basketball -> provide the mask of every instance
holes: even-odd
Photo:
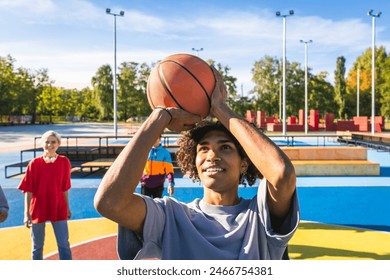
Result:
[[[209,115],[211,103],[210,98],[215,86],[215,79],[213,71],[208,63],[196,56],[188,54],[173,54],[161,60],[151,72],[147,84],[147,98],[152,110],[158,106],[167,107],[174,107],[182,109],[193,114],[199,115],[203,118]]]

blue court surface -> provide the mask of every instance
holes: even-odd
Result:
[[[316,222],[334,225],[338,225],[379,231],[390,232],[390,153],[368,150],[368,160],[380,163],[380,176],[297,177],[298,194],[301,210],[301,220]],[[20,161],[20,150],[14,149],[13,151],[0,153],[0,182],[10,205],[9,217],[5,222],[0,224],[0,228],[19,226],[23,224],[23,195],[16,188],[20,181],[20,177],[5,179],[4,165]],[[82,178],[72,178],[72,188],[69,193],[73,220],[100,217],[93,206],[93,199],[101,178],[97,176],[89,176]],[[202,197],[202,188],[198,183],[194,183],[188,178],[177,178],[174,197],[180,201],[189,202],[198,197]],[[239,191],[241,196],[245,198],[253,197],[258,189],[255,185],[251,187],[240,187]],[[294,139],[296,145],[319,145],[318,140],[309,138],[301,139]],[[19,135],[17,131],[11,131],[1,135],[9,138],[0,139],[0,142],[11,145],[13,135]],[[33,144],[33,136],[40,135],[41,131],[27,135]],[[67,129],[67,135],[74,135],[76,130]],[[328,141],[325,145],[340,145],[334,141]],[[42,132],[53,128],[43,127]],[[283,144],[283,139],[274,142],[282,141],[278,144]],[[112,128],[106,126],[107,131]],[[60,127],[63,131],[67,127]],[[98,131],[102,132],[101,126]],[[96,131],[96,127],[91,130]]]
[[[390,187],[360,187],[298,187],[298,194],[301,210],[301,216],[302,220],[319,222],[327,224],[338,225],[367,229],[390,232]],[[69,196],[72,212],[72,219],[82,219],[100,217],[93,206],[93,198],[97,188],[74,188],[69,192]],[[11,211],[8,218],[4,223],[0,224],[0,228],[7,227],[18,226],[22,225],[23,219],[23,195],[17,189],[5,189],[5,193],[9,202]],[[190,202],[196,197],[201,197],[203,190],[199,187],[176,187],[174,198],[184,202]],[[257,187],[246,187],[239,190],[241,196],[245,198],[253,197],[256,193]]]

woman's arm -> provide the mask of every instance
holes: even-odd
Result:
[[[65,191],[64,194],[65,199],[67,206],[67,213],[68,211],[67,218],[70,219],[71,219],[72,215],[70,207],[69,200],[68,191]]]
[[[30,192],[25,192],[24,211],[24,223],[27,228],[29,228],[31,227],[31,223],[30,206],[32,195],[32,193]]]
[[[219,74],[216,72],[217,86],[214,92],[213,91],[211,113],[227,128],[228,128],[240,143],[253,163],[268,181],[268,190],[267,203],[272,215],[282,218],[288,213],[293,195],[296,187],[296,177],[294,167],[289,159],[278,146],[258,129],[254,127],[241,117],[236,114],[229,109],[225,102],[226,94],[226,89]]]
[[[187,129],[195,123],[201,120],[199,117],[188,113],[182,110],[174,108],[169,108],[165,109],[157,108],[151,114],[122,151],[104,176],[95,196],[94,203],[96,208],[99,213],[123,226],[141,234],[146,215],[146,206],[142,198],[134,193],[140,179],[151,147],[166,128],[177,131]]]

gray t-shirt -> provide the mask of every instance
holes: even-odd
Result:
[[[282,223],[278,234],[271,227],[270,216],[266,202],[266,181],[264,178],[259,187],[258,194],[252,199],[242,199],[238,205],[230,206],[217,206],[208,204],[198,198],[187,205],[167,196],[161,199],[152,199],[143,195],[147,208],[147,214],[143,231],[143,244],[135,259],[154,259],[187,260],[191,259],[206,260],[229,260],[240,259],[247,260],[270,259],[281,259],[287,245],[297,228],[299,221],[299,207],[296,193],[294,196],[292,206],[289,214]]]

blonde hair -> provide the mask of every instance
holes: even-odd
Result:
[[[52,136],[56,137],[58,142],[61,143],[61,138],[60,134],[55,131],[51,130],[50,130],[46,132],[41,136],[41,143],[44,144],[45,142],[48,138],[48,137]]]

